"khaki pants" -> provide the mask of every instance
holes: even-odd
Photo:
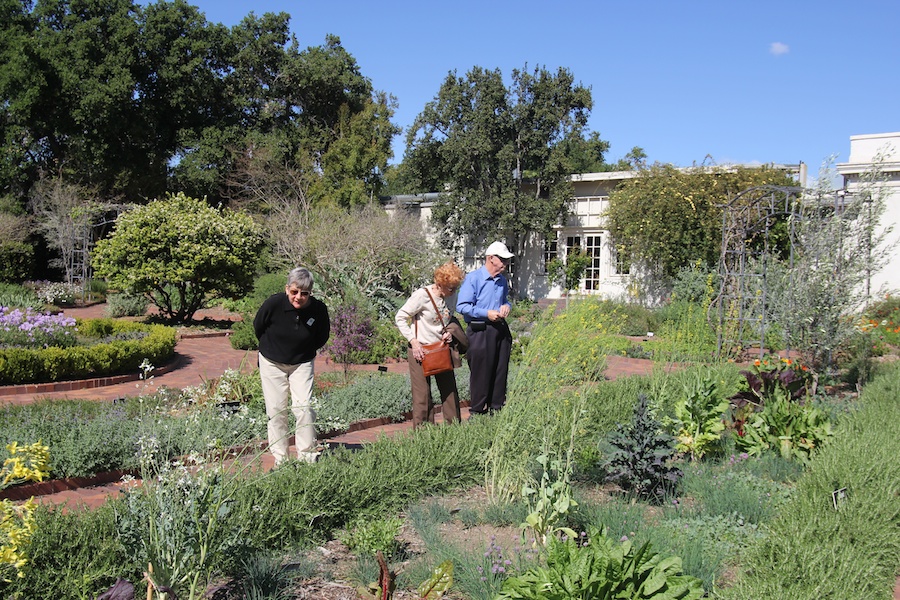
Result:
[[[287,459],[289,444],[288,417],[288,409],[292,410],[296,420],[295,445],[299,459],[314,463],[317,456],[316,449],[315,414],[311,406],[314,376],[314,361],[292,365],[271,361],[259,353],[259,364],[262,387],[268,420],[268,445],[277,465]]]

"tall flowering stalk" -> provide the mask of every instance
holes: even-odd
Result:
[[[0,307],[0,347],[23,347],[30,348],[63,347],[71,347],[77,343],[76,334],[76,319],[59,314],[36,312],[31,309],[22,310],[17,308]]]

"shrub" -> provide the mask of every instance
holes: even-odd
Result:
[[[344,303],[330,310],[331,326],[331,334],[330,339],[325,349],[335,361],[342,364],[346,375],[350,364],[359,362],[359,358],[370,351],[374,335],[373,319],[354,303]]]
[[[239,350],[254,350],[258,349],[258,341],[253,326],[252,321],[247,319],[246,314],[244,319],[233,323],[231,327],[231,334],[229,337],[229,342],[232,348]]]
[[[107,304],[106,309],[106,315],[110,318],[115,318],[129,316],[137,317],[145,315],[149,304],[149,299],[145,296],[141,294],[133,294],[126,292],[107,294],[106,299]]]
[[[0,242],[0,281],[11,282],[20,282],[26,280],[32,275],[34,264],[34,249],[32,245],[22,242],[4,240]]]
[[[97,274],[119,289],[148,294],[163,316],[177,322],[190,321],[195,312],[215,298],[240,297],[253,285],[252,277],[264,243],[261,229],[248,214],[213,208],[205,200],[190,198],[180,193],[161,200],[156,200],[121,214],[112,235],[96,244],[92,256]]]
[[[65,348],[52,347],[40,349],[16,348],[0,349],[0,384],[37,383],[81,378],[87,375],[102,376],[138,372],[139,366],[145,359],[152,364],[162,364],[172,356],[176,341],[176,330],[162,325],[146,325],[102,319],[77,320],[77,328],[80,335],[96,338],[124,332],[144,331],[148,334],[141,340],[114,341],[86,346],[82,345]]]
[[[610,321],[615,324],[614,329],[617,334],[631,336],[643,336],[650,332],[656,331],[658,323],[656,316],[652,311],[638,304],[612,301],[613,300],[601,300],[599,304],[599,311],[609,314]]]

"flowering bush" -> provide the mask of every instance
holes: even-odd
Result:
[[[69,305],[74,304],[76,298],[81,292],[81,286],[72,283],[58,282],[38,282],[36,289],[36,293],[39,299],[47,304],[64,305]]]
[[[857,327],[859,331],[870,335],[875,355],[885,354],[887,345],[900,346],[900,296],[887,295],[884,299],[868,309],[865,316],[858,322]]]
[[[0,307],[0,347],[14,347],[37,348],[57,347],[64,348],[76,345],[75,328],[76,323],[75,319],[59,315],[34,311],[30,309],[25,310]]]

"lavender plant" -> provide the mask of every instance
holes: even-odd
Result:
[[[6,307],[0,307],[0,348],[20,347],[33,348],[60,347],[64,348],[76,345],[75,327],[76,323],[75,319],[60,314],[56,315],[48,313],[38,312],[28,309],[23,310]]]

